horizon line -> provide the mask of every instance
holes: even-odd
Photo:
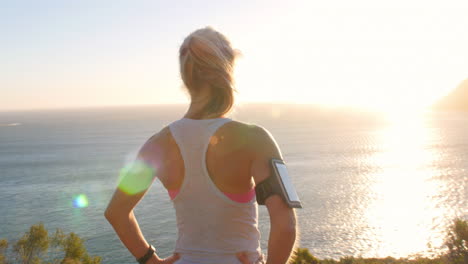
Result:
[[[16,108],[6,109],[0,109],[0,113],[23,112],[46,111],[57,111],[84,110],[101,109],[124,108],[148,107],[167,106],[185,106],[189,107],[190,102],[177,102],[173,103],[165,103],[143,104],[126,104],[104,105],[75,106],[65,107],[43,107],[22,109],[20,108],[14,109]],[[320,104],[314,103],[295,102],[281,101],[247,101],[243,102],[234,104],[233,108],[239,105],[265,105],[269,104],[280,105],[308,105],[313,106],[324,107],[326,106]]]

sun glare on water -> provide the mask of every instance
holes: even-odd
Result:
[[[444,208],[434,202],[431,197],[436,197],[439,193],[440,183],[434,179],[441,173],[435,165],[440,156],[438,149],[429,147],[438,140],[437,131],[432,129],[424,111],[420,109],[414,109],[410,111],[386,111],[387,125],[377,133],[376,139],[381,147],[367,161],[379,169],[370,176],[372,184],[370,195],[372,197],[366,211],[366,221],[373,231],[379,247],[375,249],[374,255],[381,255],[404,256],[413,252],[422,252],[427,250],[427,240],[439,245],[443,244],[443,235],[432,229],[436,223],[441,224],[447,216]]]

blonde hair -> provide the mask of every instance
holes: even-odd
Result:
[[[201,111],[194,115],[198,118],[206,116],[221,116],[229,112],[234,104],[234,91],[237,91],[234,86],[233,69],[235,60],[241,53],[238,49],[233,49],[229,40],[222,34],[211,27],[211,25],[203,28],[196,30],[184,39],[183,43],[180,47],[179,51],[180,73],[184,84],[193,99],[193,95],[200,91],[202,85],[208,85],[210,90],[211,97]]]

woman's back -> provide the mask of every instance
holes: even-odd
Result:
[[[206,153],[206,166],[210,177],[215,184],[221,191],[229,193],[243,193],[247,192],[253,188],[255,184],[252,179],[250,169],[250,163],[252,159],[251,151],[252,147],[250,140],[251,126],[240,122],[229,119],[231,121],[224,124],[215,131],[210,138]],[[168,190],[178,190],[182,185],[184,177],[184,163],[180,149],[169,126],[167,126],[149,142],[151,147],[147,149],[153,153],[150,155],[156,155],[161,158],[157,161],[158,171],[158,177],[166,188]],[[190,126],[190,124],[206,125],[220,119],[203,119],[199,120],[183,118],[175,122]],[[189,135],[193,132],[185,131]]]
[[[260,239],[260,234],[258,230],[258,209],[253,189],[254,183],[252,179],[250,169],[251,159],[250,126],[227,118],[204,119],[200,120],[183,118],[172,123],[160,133],[145,145],[147,155],[145,159],[151,162],[157,169],[158,177],[169,192],[175,193],[173,201],[176,212],[179,235],[177,240],[175,252],[181,253],[181,259],[178,263],[239,263],[235,253],[242,251],[248,253],[248,258],[253,262],[261,258]],[[240,202],[233,200],[230,194],[234,194],[251,197],[245,202]]]

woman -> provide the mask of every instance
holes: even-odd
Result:
[[[258,229],[258,209],[255,197],[255,183],[259,183],[270,176],[271,171],[269,162],[271,158],[283,159],[277,144],[269,132],[261,126],[249,125],[226,117],[234,104],[233,67],[236,58],[240,53],[232,48],[227,38],[210,26],[195,31],[186,38],[180,48],[179,55],[181,78],[191,97],[191,104],[184,117],[171,123],[149,139],[140,149],[136,163],[126,169],[117,189],[104,214],[123,243],[140,263],[213,264],[256,263],[265,263],[260,246],[260,233]],[[178,232],[178,236],[174,253],[170,258],[162,259],[152,249],[140,231],[133,209],[156,177],[162,182],[172,200],[176,212]],[[268,197],[265,203],[268,209],[271,224],[266,264],[287,263],[296,240],[296,219],[294,210],[286,205],[278,194]]]

